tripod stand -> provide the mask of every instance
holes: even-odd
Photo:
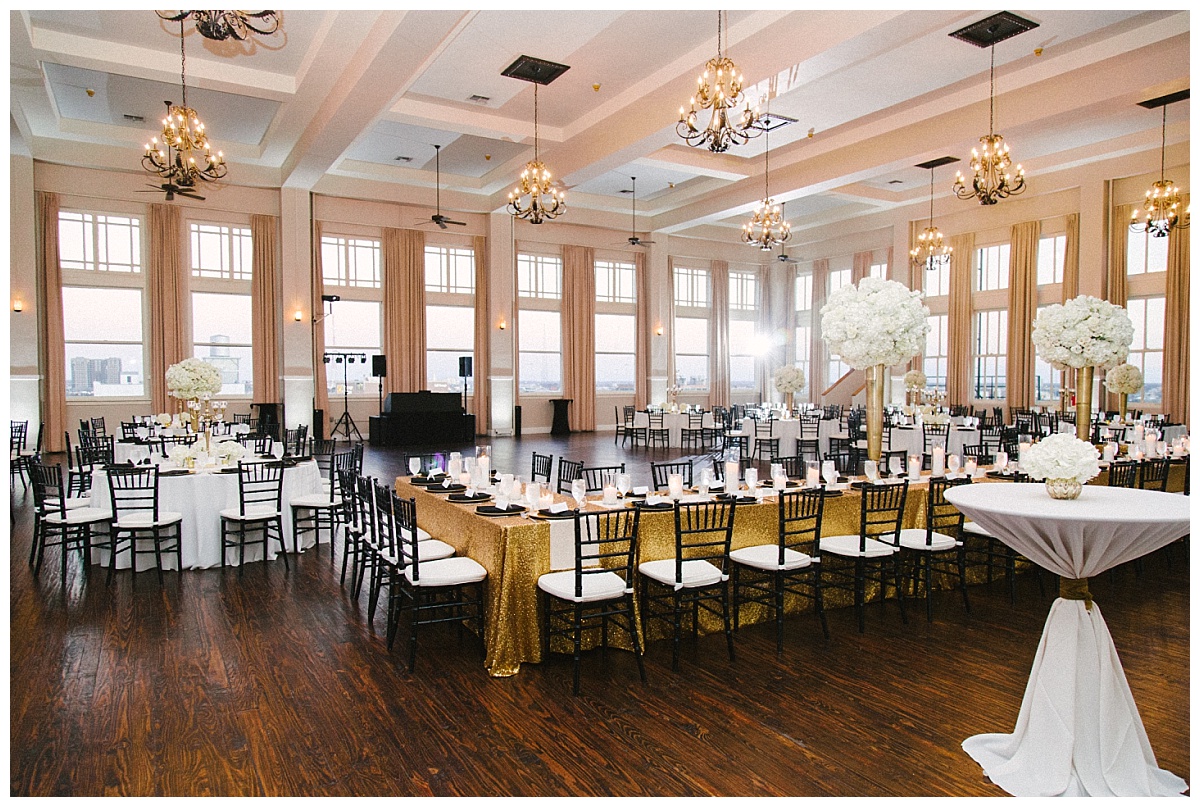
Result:
[[[324,355],[324,360],[327,364],[331,358],[337,363],[343,364],[343,387],[344,411],[335,423],[330,434],[331,438],[342,432],[348,440],[352,440],[352,434],[361,442],[363,438],[348,410],[348,396],[349,392],[348,375],[348,365],[356,360],[366,363],[366,355],[362,353],[349,353],[333,351],[327,351]]]

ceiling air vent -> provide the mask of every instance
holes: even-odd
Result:
[[[405,163],[409,163],[413,161],[413,158],[409,156],[396,156],[394,159],[395,161]]]
[[[951,156],[943,156],[945,157],[938,158],[916,165],[915,167],[923,169],[931,169],[959,161],[959,158]]]
[[[473,103],[481,105],[485,105],[491,101],[490,97],[477,94],[472,94],[474,95],[469,96],[467,100]]]
[[[1038,27],[1039,24],[1006,11],[1003,11],[950,33],[950,37],[984,48]]]
[[[127,114],[123,114],[123,118],[127,121],[138,123],[144,122],[144,117],[139,115]]]
[[[522,55],[502,71],[503,76],[512,77],[543,85],[548,85],[568,70],[569,66],[533,57]]]

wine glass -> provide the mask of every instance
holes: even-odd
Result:
[[[752,495],[757,488],[758,478],[758,469],[753,467],[747,467],[744,472],[744,480],[747,488]]]
[[[1001,451],[996,451],[994,457],[994,469],[1002,472],[1007,468],[1008,462],[1008,456],[1007,452]]]
[[[582,508],[585,502],[586,492],[586,483],[581,479],[572,480],[571,487],[571,495],[576,504],[576,508]]]
[[[865,461],[863,466],[864,474],[870,483],[874,483],[878,477],[878,463],[872,460]]]
[[[958,454],[949,454],[946,459],[947,467],[951,476],[957,475],[960,465],[960,458]]]
[[[631,481],[631,475],[627,473],[622,472],[617,474],[616,479],[616,486],[618,491],[622,498],[626,496],[630,491],[632,487]]]
[[[830,460],[825,460],[822,465],[822,475],[827,485],[834,485],[838,480],[838,472],[834,461]]]
[[[888,467],[892,477],[898,478],[901,476],[903,469],[903,461],[899,456],[893,455],[888,459]]]
[[[417,456],[409,457],[408,463],[408,467],[410,471],[410,475],[415,476],[421,471],[421,458]]]

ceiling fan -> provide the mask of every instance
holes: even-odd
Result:
[[[632,215],[631,236],[626,240],[632,246],[642,246],[655,243],[653,241],[642,239],[636,234],[636,177],[631,177],[632,185],[632,189],[630,192],[632,195]]]
[[[465,226],[466,222],[452,220],[441,213],[440,204],[440,145],[434,145],[435,151],[435,165],[437,186],[436,207],[436,212],[429,220],[436,224],[442,229],[447,229],[447,225],[451,224],[459,226]]]
[[[170,182],[166,182],[159,185],[150,184],[146,186],[155,190],[151,191],[136,191],[141,193],[162,192],[166,193],[165,201],[174,201],[176,195],[195,200],[204,201],[205,197],[198,195],[194,187],[189,185],[178,185]]]

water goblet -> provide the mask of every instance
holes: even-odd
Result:
[[[879,471],[877,462],[872,460],[865,461],[863,466],[864,474],[869,482],[873,483],[877,480]]]
[[[898,456],[892,455],[888,461],[888,468],[892,477],[897,478],[901,476],[903,469],[903,460]]]
[[[747,487],[751,494],[754,494],[756,490],[758,482],[758,473],[757,468],[749,467],[744,470],[744,480]]]
[[[586,490],[586,483],[581,479],[572,480],[571,487],[571,495],[575,503],[576,508],[580,508],[585,504]]]
[[[996,451],[994,457],[994,468],[998,471],[1004,471],[1008,465],[1008,454],[1004,451]]]
[[[827,485],[834,485],[838,480],[839,475],[834,461],[830,460],[823,461],[821,469],[822,475]]]
[[[947,467],[951,476],[956,475],[960,465],[960,458],[958,454],[951,454],[947,456],[946,461]]]
[[[410,471],[410,475],[416,476],[421,471],[421,457],[414,456],[409,458],[408,463],[408,467]]]
[[[632,487],[632,479],[630,474],[623,472],[616,474],[616,486],[619,493],[622,497],[626,496],[630,491]]]

